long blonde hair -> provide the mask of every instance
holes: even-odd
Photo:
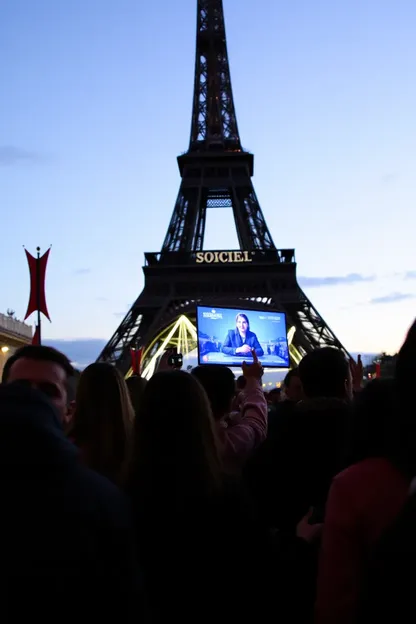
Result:
[[[84,370],[79,380],[76,396],[76,403],[72,429],[70,434],[83,453],[85,461],[89,467],[106,476],[119,485],[123,485],[128,475],[132,457],[134,413],[126,383],[120,372],[113,366],[107,363],[93,363]]]

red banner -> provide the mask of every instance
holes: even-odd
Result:
[[[131,367],[133,371],[133,374],[138,375],[140,376],[141,372],[142,349],[133,349],[133,347],[130,351],[131,355]]]
[[[40,258],[36,258],[33,256],[25,249],[29,267],[30,275],[30,296],[27,310],[24,321],[34,312],[38,310],[45,315],[48,320],[50,320],[46,302],[45,289],[45,281],[47,264],[50,251],[50,248]]]
[[[375,366],[375,376],[376,378],[380,378],[381,376],[381,365],[380,363],[376,363]]]
[[[40,336],[39,327],[37,324],[36,327],[35,332],[32,339],[32,345],[40,346]]]

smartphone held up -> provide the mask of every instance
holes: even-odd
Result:
[[[171,348],[168,357],[168,365],[173,369],[177,370],[182,368],[183,364],[183,355],[179,353],[177,353],[177,349],[173,348]]]

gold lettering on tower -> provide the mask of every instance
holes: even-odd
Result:
[[[196,252],[196,264],[217,264],[240,263],[251,263],[253,260],[251,252],[245,251],[226,251],[216,252],[209,251],[205,252]]]

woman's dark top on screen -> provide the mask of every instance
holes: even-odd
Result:
[[[264,356],[264,352],[255,333],[249,330],[246,333],[244,342],[237,328],[232,330],[229,330],[224,342],[222,349],[223,354],[234,355],[245,357],[251,354],[242,354],[236,353],[236,349],[241,347],[246,344],[252,349],[254,349],[258,357]]]

